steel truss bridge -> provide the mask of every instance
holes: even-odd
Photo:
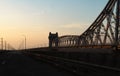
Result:
[[[80,35],[68,35],[54,38],[53,40],[52,38],[52,47],[55,47],[56,42],[58,42],[57,48],[58,47],[93,47],[91,48],[102,47],[102,48],[106,47],[118,49],[118,47],[120,47],[120,22],[119,24],[120,20],[120,0],[109,0],[105,7],[100,14],[96,19],[90,26],[87,30]]]

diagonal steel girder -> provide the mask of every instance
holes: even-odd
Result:
[[[120,43],[119,27],[120,26],[119,23],[120,18],[119,15],[120,17],[119,13],[120,15],[119,9],[120,11],[120,0],[109,0],[107,4],[100,14],[90,26],[91,27],[87,28],[87,30],[80,35],[79,36],[77,35],[67,35],[59,37],[59,47],[88,47],[99,46],[103,47],[107,45],[109,45],[109,46],[118,48],[118,47]]]

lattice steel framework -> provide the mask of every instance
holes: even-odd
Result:
[[[59,47],[103,47],[107,46],[114,47],[117,49],[118,46],[119,48],[120,40],[120,32],[119,34],[120,28],[119,29],[120,23],[119,25],[120,18],[119,20],[120,16],[120,0],[109,0],[107,4],[103,10],[100,14],[96,19],[90,26],[86,31],[79,36],[77,35],[71,35],[63,36],[59,37],[59,45],[58,43]]]

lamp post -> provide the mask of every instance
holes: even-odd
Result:
[[[7,50],[7,45],[6,47],[7,43],[5,40],[5,50]]]
[[[1,38],[1,50],[3,50],[3,38]]]

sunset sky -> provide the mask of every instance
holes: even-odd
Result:
[[[23,42],[26,35],[27,43],[27,48],[38,47],[42,46],[46,46],[48,42],[48,36],[49,32],[54,32],[52,33],[58,32],[59,34],[59,36],[64,35],[71,35],[71,34],[75,35],[79,35],[87,29],[97,17],[102,10],[105,6],[108,1],[109,0],[0,0],[0,38],[3,38],[14,47],[17,48],[22,47],[24,43]]]

